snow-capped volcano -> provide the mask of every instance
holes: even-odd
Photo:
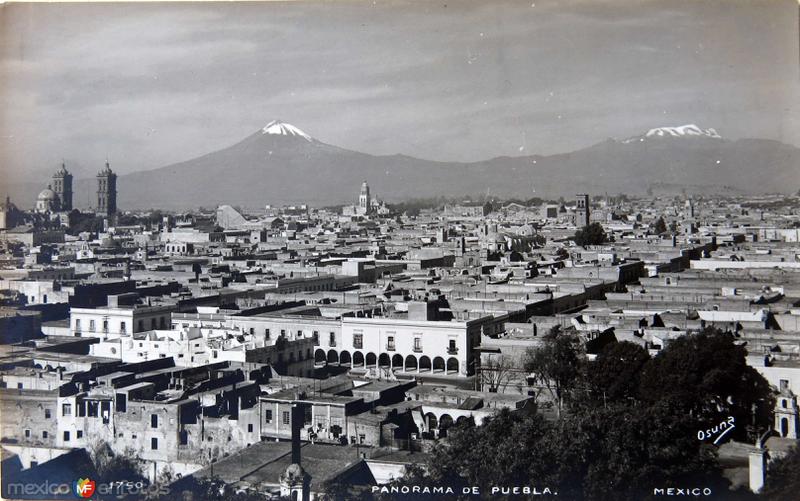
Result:
[[[645,137],[657,137],[670,136],[674,137],[691,136],[703,136],[717,139],[721,139],[721,137],[714,128],[703,129],[694,124],[685,125],[676,127],[665,127],[650,129],[645,135]]]
[[[280,135],[301,137],[310,142],[314,142],[313,138],[298,128],[290,124],[282,122],[279,120],[274,120],[266,125],[262,130],[262,134]]]

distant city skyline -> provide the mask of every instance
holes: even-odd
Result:
[[[63,158],[79,176],[95,175],[108,157],[119,174],[162,167],[232,145],[277,118],[292,124],[325,143],[373,154],[402,154],[433,160],[476,161],[494,157],[567,152],[613,137],[621,139],[658,127],[691,124],[714,129],[726,140],[757,136],[800,146],[797,2],[787,1],[634,2],[630,1],[473,3],[353,2],[337,5],[312,3],[91,5],[87,4],[11,4],[0,8],[0,179],[29,180],[26,173],[56,171]]]

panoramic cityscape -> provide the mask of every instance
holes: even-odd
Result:
[[[729,500],[792,500],[800,486],[800,147],[797,2],[611,2],[464,2],[449,6],[421,2],[105,5],[5,5],[2,9],[0,148],[0,496],[4,499],[285,500],[492,499],[642,500],[673,496]]]

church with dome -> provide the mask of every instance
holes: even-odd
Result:
[[[51,182],[37,197],[35,208],[36,213],[44,215],[65,214],[73,210],[73,176],[66,168],[63,162],[60,168],[53,176]],[[95,209],[96,213],[105,216],[113,216],[117,211],[117,196],[116,183],[117,175],[112,171],[107,161],[104,167],[96,176],[97,180],[96,205]]]
[[[72,186],[73,176],[68,172],[64,163],[62,163],[61,168],[53,175],[52,182],[48,187],[40,192],[37,198],[35,209],[37,213],[44,214],[62,212],[70,212],[73,208],[73,195]]]

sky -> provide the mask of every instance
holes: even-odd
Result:
[[[748,137],[768,138],[800,146],[800,91],[798,87],[798,5],[795,0],[645,1],[627,0],[484,2],[442,0],[409,2],[105,4],[0,4],[0,182],[33,179],[53,171],[64,160],[78,178],[95,174],[107,158],[118,173],[157,168],[232,145],[277,118],[292,124],[325,143],[373,154],[402,154],[435,160],[476,161],[503,155],[551,154],[575,150],[611,138],[628,138],[656,127],[692,124],[714,128],[727,140]]]

